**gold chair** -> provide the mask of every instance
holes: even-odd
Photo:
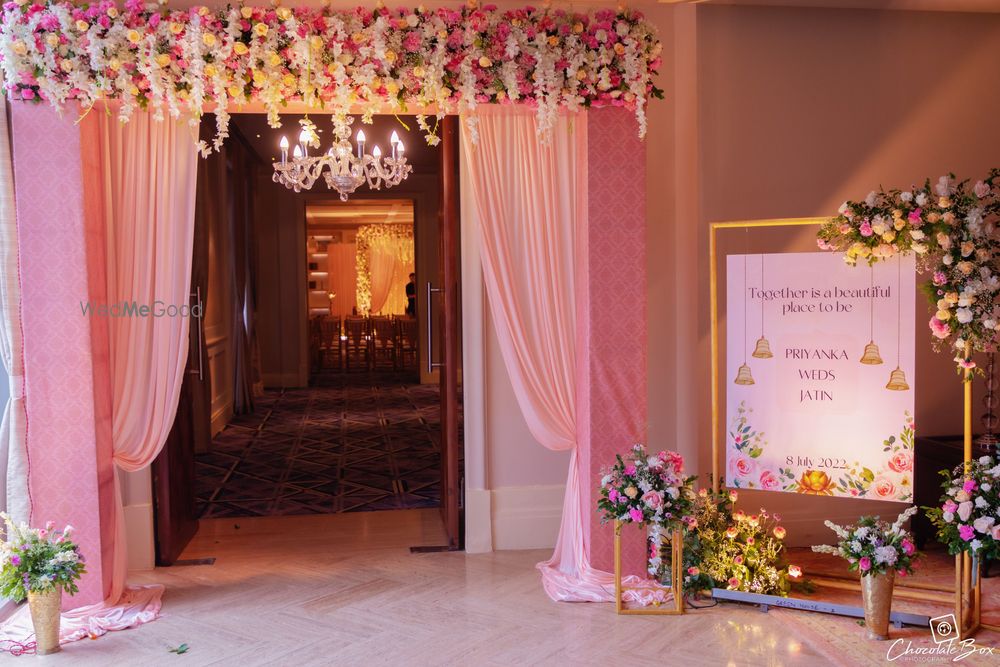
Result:
[[[352,358],[356,362],[362,362],[365,369],[370,367],[371,360],[369,326],[367,318],[350,316],[346,318],[344,325],[346,340],[345,360],[347,371],[351,369]]]

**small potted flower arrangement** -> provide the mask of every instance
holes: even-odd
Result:
[[[44,529],[32,528],[23,522],[17,524],[6,514],[0,513],[5,525],[4,537],[0,544],[0,596],[19,602],[27,598],[35,631],[36,654],[43,655],[58,651],[61,599],[63,590],[73,596],[78,590],[76,582],[85,572],[84,560],[77,545],[70,539],[73,527],[67,526],[58,532],[53,522],[47,523]]]
[[[812,546],[813,552],[837,555],[849,561],[849,570],[860,573],[868,639],[888,640],[888,627],[895,574],[905,576],[912,573],[915,560],[918,556],[913,538],[903,527],[904,523],[918,511],[918,507],[910,507],[898,516],[891,525],[875,516],[861,517],[855,526],[842,527],[828,520],[824,524],[833,530],[840,539],[836,546],[826,545]]]
[[[936,528],[938,540],[947,546],[950,554],[967,553],[979,563],[1000,558],[1000,465],[990,457],[985,456],[966,465],[962,465],[951,471],[941,471],[944,481],[940,507],[925,508],[928,517]]]
[[[683,458],[676,452],[664,451],[650,455],[642,444],[635,444],[625,458],[617,454],[615,464],[602,475],[598,508],[603,522],[616,521],[647,526],[650,545],[648,571],[661,580],[670,570],[663,543],[668,533],[678,527],[689,525],[693,520],[694,494],[692,488],[695,476],[686,477],[682,474]]]

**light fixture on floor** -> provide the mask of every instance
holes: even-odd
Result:
[[[288,156],[289,144],[287,137],[282,137],[280,142],[281,160],[274,162],[273,181],[297,192],[310,189],[322,174],[328,188],[337,191],[343,202],[360,186],[365,183],[373,190],[379,190],[383,185],[387,188],[397,185],[412,172],[412,166],[408,164],[404,154],[404,145],[394,130],[390,139],[390,154],[384,157],[378,144],[372,146],[370,154],[366,152],[366,139],[363,129],[357,132],[355,146],[350,143],[351,127],[354,117],[333,115],[335,141],[328,151],[314,156],[309,154],[310,148],[318,149],[320,144],[316,127],[308,117],[300,121],[302,128],[290,160]]]

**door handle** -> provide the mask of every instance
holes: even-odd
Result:
[[[195,324],[197,333],[197,345],[198,365],[197,369],[189,369],[188,372],[192,374],[197,374],[199,381],[203,381],[203,364],[204,346],[201,315],[203,310],[200,286],[196,286],[196,292],[189,295],[195,298],[199,315]]]
[[[443,366],[443,364],[438,362],[433,362],[433,322],[432,295],[435,293],[444,293],[444,288],[435,288],[429,280],[426,284],[426,298],[425,302],[427,342],[427,372],[432,373],[435,369]]]

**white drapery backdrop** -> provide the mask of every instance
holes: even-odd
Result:
[[[478,143],[471,142],[468,124],[463,122],[463,144],[471,181],[473,205],[480,232],[484,283],[504,362],[525,420],[533,436],[547,449],[572,451],[558,541],[551,559],[538,564],[547,594],[556,601],[605,601],[613,599],[613,576],[590,566],[588,520],[590,511],[587,472],[580,469],[578,432],[588,415],[580,414],[578,400],[580,359],[577,352],[577,287],[584,277],[578,273],[586,259],[587,197],[587,116],[559,116],[549,143],[540,143],[536,130],[536,116],[531,110],[500,106],[477,108]]]
[[[374,224],[359,226],[357,238],[358,303],[361,310],[367,302],[370,314],[400,315],[406,312],[407,300],[405,291],[409,274],[414,271],[414,238],[412,225],[394,224]],[[363,294],[367,286],[368,294]]]

